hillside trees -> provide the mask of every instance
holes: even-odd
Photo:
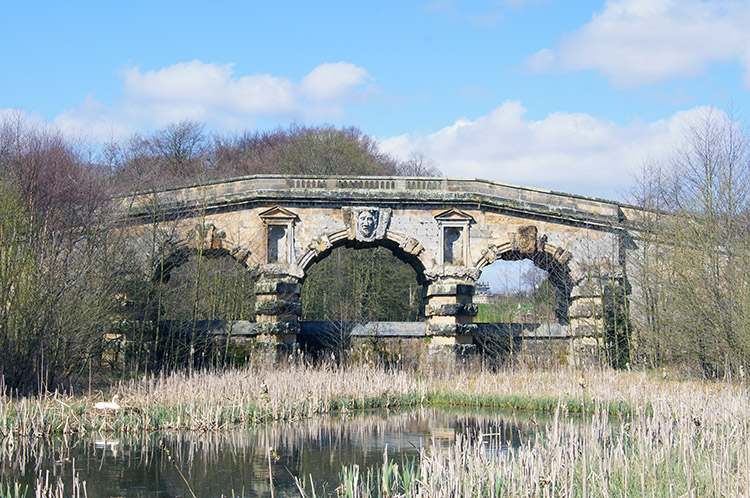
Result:
[[[422,156],[414,156],[406,161],[400,162],[381,152],[375,139],[353,127],[313,126],[293,125],[268,131],[246,131],[237,134],[209,135],[202,124],[191,121],[181,121],[147,135],[136,134],[121,143],[113,141],[107,145],[108,162],[113,164],[115,187],[122,192],[160,188],[258,174],[319,175],[411,175],[434,176],[440,173],[435,164]]]

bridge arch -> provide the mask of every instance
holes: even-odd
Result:
[[[141,232],[134,240],[133,252],[140,255],[140,264],[145,276],[151,283],[137,282],[138,288],[129,289],[124,295],[128,306],[138,305],[135,309],[143,309],[142,316],[147,313],[163,320],[191,320],[198,316],[203,320],[251,320],[254,315],[255,294],[254,290],[255,276],[247,254],[237,250],[237,244],[213,223],[194,224],[190,229],[174,224],[163,224]],[[192,285],[198,281],[201,285],[199,291]],[[185,304],[192,299],[192,305]]]
[[[191,229],[181,232],[165,227],[157,227],[156,242],[156,253],[161,255],[152,262],[152,280],[167,282],[172,271],[185,263],[193,256],[199,253],[209,258],[230,257],[247,269],[251,266],[250,251],[232,237],[227,235],[227,231],[217,227],[213,222],[205,222],[197,224]]]

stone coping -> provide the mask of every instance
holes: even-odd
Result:
[[[623,205],[614,201],[490,181],[481,179],[428,177],[377,177],[256,175],[149,192],[141,192],[119,197],[119,202],[129,218],[140,218],[148,216],[156,203],[162,211],[176,213],[200,209],[210,210],[232,208],[253,203],[307,203],[343,205],[366,202],[370,203],[407,205],[411,204],[428,205],[461,204],[503,208],[512,211],[542,214],[552,217],[610,225],[620,223],[624,216]]]

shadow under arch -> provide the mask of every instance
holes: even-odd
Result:
[[[187,246],[172,248],[165,252],[166,256],[155,261],[152,271],[152,281],[165,283],[169,282],[172,272],[188,262],[192,258],[201,253],[201,257],[209,259],[232,258],[239,264],[245,267],[244,261],[236,257],[228,250],[219,248],[215,249],[212,248],[199,250],[198,248]]]
[[[423,286],[427,280],[425,273],[426,267],[421,258],[426,252],[422,244],[412,237],[388,230],[383,238],[367,242],[349,238],[347,230],[331,233],[317,238],[299,260],[297,264],[304,272],[303,281],[306,277],[309,269],[312,265],[321,261],[330,255],[333,250],[339,247],[358,249],[381,247],[389,249],[396,258],[412,267],[416,274],[417,282]]]
[[[570,323],[569,309],[571,301],[571,294],[576,282],[572,276],[572,257],[568,251],[547,243],[543,238],[534,244],[524,247],[511,241],[498,246],[491,246],[482,256],[475,266],[481,270],[487,266],[499,260],[510,261],[530,260],[534,265],[548,273],[548,279],[555,289],[556,304],[554,312],[556,321],[563,326]]]
[[[181,247],[171,251],[162,259],[155,264],[152,270],[150,292],[159,309],[159,316],[165,316],[169,319],[185,320],[196,318],[186,316],[186,308],[201,316],[200,320],[246,320],[254,318],[256,274],[228,250],[219,248],[200,249],[193,247]]]

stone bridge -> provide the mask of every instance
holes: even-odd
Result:
[[[423,288],[426,333],[433,344],[451,346],[471,344],[476,327],[473,321],[478,309],[472,302],[475,287],[484,267],[498,260],[528,259],[550,273],[558,298],[556,317],[569,336],[590,341],[601,336],[601,297],[605,286],[622,282],[627,254],[623,226],[628,210],[616,202],[474,179],[389,177],[295,177],[261,175],[122,197],[129,232],[151,239],[155,225],[182,250],[220,250],[232,255],[240,263],[258,272],[255,332],[276,343],[294,343],[300,330],[301,285],[311,265],[327,256],[335,246],[361,247],[384,246],[413,267]]]

